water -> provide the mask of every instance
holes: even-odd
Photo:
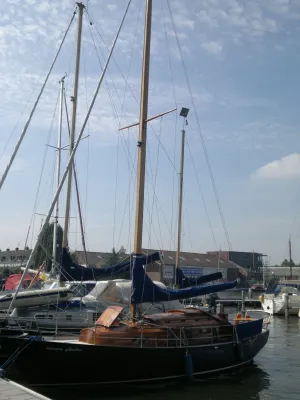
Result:
[[[80,400],[130,400],[146,400],[150,399],[161,400],[197,400],[201,399],[212,400],[299,400],[300,396],[300,319],[292,316],[288,319],[275,317],[271,319],[269,340],[266,346],[256,358],[254,365],[246,368],[242,371],[232,375],[188,385],[174,383],[153,387],[145,387],[134,390],[130,389],[125,392],[121,390],[117,393],[110,392],[105,394],[99,386],[98,393],[91,396],[87,387],[85,393],[74,392],[70,389],[67,393],[62,393],[59,389],[55,394],[51,394],[52,399],[57,400],[65,399]],[[97,369],[97,363],[105,362],[105,360],[97,360],[94,365]],[[83,369],[84,366],[77,366]]]

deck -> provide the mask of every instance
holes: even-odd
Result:
[[[50,400],[50,399],[27,388],[12,381],[6,379],[0,378],[0,400],[38,400],[36,399],[45,400]]]

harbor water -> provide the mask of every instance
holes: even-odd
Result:
[[[212,400],[299,400],[300,394],[299,374],[300,370],[300,319],[296,317],[282,318],[275,317],[270,320],[270,337],[266,346],[256,358],[253,365],[231,375],[226,375],[206,381],[198,381],[192,384],[185,384],[173,382],[167,385],[152,387],[130,388],[107,393],[100,386],[95,394],[90,393],[87,386],[83,393],[73,392],[70,387],[67,393],[63,393],[58,387],[55,393],[51,393],[51,399],[56,400],[68,399],[77,400],[99,399],[122,400],[132,399],[141,400],[155,399],[160,400],[197,400],[201,399]],[[94,360],[95,368],[102,363],[99,373],[105,364],[105,360]],[[116,362],[123,362],[126,369],[126,360],[116,360]],[[77,366],[83,369],[84,366]]]

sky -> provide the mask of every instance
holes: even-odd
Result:
[[[292,240],[292,256],[295,262],[300,262],[300,167],[299,60],[300,0],[169,0],[171,15],[166,0],[153,0],[149,102],[148,116],[154,116],[177,107],[176,111],[148,124],[143,247],[175,250],[176,244],[178,182],[182,120],[179,114],[181,107],[189,107],[185,154],[182,250],[198,252],[217,250],[257,251],[267,255],[271,264],[278,263],[288,256],[288,239]],[[76,157],[76,165],[87,246],[90,251],[106,251],[122,245],[130,252],[133,247],[138,129],[118,130],[122,127],[138,122],[142,58],[145,0],[132,0],[127,16],[85,132]],[[3,0],[0,5],[0,175],[4,169],[28,117],[76,7],[73,1]],[[19,151],[0,193],[0,249],[34,245],[43,219],[55,191],[55,148],[57,141],[59,80],[67,73],[65,90],[70,117],[72,108],[77,22],[76,15]],[[76,136],[80,130],[110,48],[126,8],[127,0],[89,0],[84,11]],[[73,189],[69,242],[71,249],[82,249],[76,199]],[[203,137],[228,234],[225,233],[202,144]],[[64,112],[62,144],[67,146],[68,136],[66,117]],[[65,188],[60,198],[60,220],[63,225]],[[67,147],[62,151],[62,168],[66,165],[68,153]]]

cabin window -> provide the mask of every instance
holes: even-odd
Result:
[[[52,320],[54,319],[54,315],[52,314],[47,314],[37,313],[34,318],[37,320]]]

